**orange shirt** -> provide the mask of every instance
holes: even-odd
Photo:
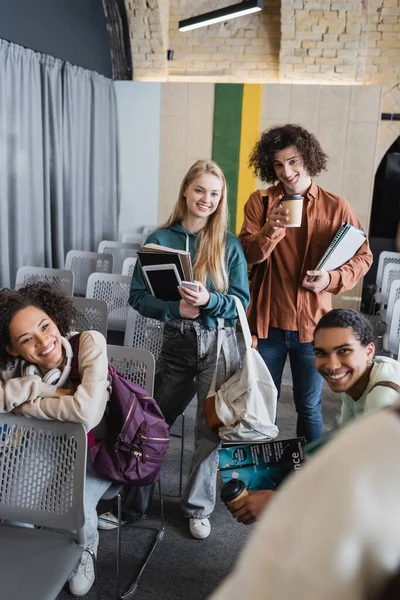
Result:
[[[268,195],[268,205],[267,218],[271,210],[277,206],[276,198],[284,192],[281,184],[269,188],[266,192],[256,191],[250,197],[245,206],[245,219],[239,236],[248,262],[252,264],[259,264],[251,284],[251,299],[248,311],[248,317],[251,330],[261,338],[267,338],[269,325],[286,330],[299,330],[300,343],[312,341],[315,327],[321,317],[331,309],[331,293],[336,294],[353,288],[357,282],[368,270],[372,263],[372,256],[367,240],[352,259],[337,270],[330,272],[331,282],[325,290],[317,294],[301,286],[306,271],[314,269],[339,228],[346,221],[357,227],[361,227],[360,222],[348,203],[343,199],[326,191],[313,182],[306,195],[303,210],[302,227],[279,230],[273,237],[266,235],[267,228],[263,222],[263,210],[262,195]]]

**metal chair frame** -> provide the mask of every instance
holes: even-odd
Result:
[[[66,254],[65,264],[65,268],[73,271],[75,278],[75,282],[74,291],[75,295],[85,296],[88,277],[94,272],[109,273],[113,273],[113,256],[110,254],[92,252],[76,250],[71,250]]]
[[[88,549],[84,525],[84,496],[87,438],[83,425],[76,423],[32,419],[8,413],[0,415],[0,473],[0,518],[4,521],[15,521],[39,526],[40,529],[13,526],[3,522],[0,526],[0,551],[2,568],[1,585],[2,597],[26,597],[28,587],[31,600],[55,600],[54,592],[59,593],[85,550],[89,552],[93,561],[98,600],[100,596],[96,558],[92,550]],[[48,557],[55,555],[56,561],[48,566],[48,570],[39,574],[37,569],[46,551]],[[53,577],[56,565],[60,565],[60,579]],[[20,564],[30,565],[30,569],[24,569],[21,577]],[[13,550],[9,550],[12,538]],[[15,562],[16,552],[18,556],[17,566]]]
[[[31,284],[39,282],[49,283],[55,286],[67,296],[72,296],[74,291],[74,274],[71,270],[29,266],[23,266],[18,269],[16,276],[15,289],[18,289],[28,284]]]
[[[77,315],[72,322],[72,331],[83,332],[81,331],[95,330],[101,332],[107,338],[108,320],[108,311],[107,304],[104,300],[100,300],[91,298],[73,297],[71,299],[74,307],[77,311]]]

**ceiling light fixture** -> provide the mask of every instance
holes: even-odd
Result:
[[[264,0],[244,0],[241,2],[231,6],[219,9],[194,17],[180,21],[179,22],[178,29],[183,32],[221,22],[260,11],[263,10]]]

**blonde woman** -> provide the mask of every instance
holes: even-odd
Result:
[[[228,210],[226,181],[223,173],[215,162],[199,160],[190,168],[183,181],[173,213],[166,223],[148,237],[147,242],[190,251],[198,291],[179,287],[181,301],[163,301],[152,296],[145,285],[139,265],[135,270],[131,284],[130,303],[140,314],[165,322],[162,350],[156,367],[155,396],[170,426],[192,399],[195,379],[198,402],[195,430],[195,448],[187,484],[181,500],[183,512],[189,519],[190,532],[196,539],[205,539],[210,533],[209,517],[215,506],[218,436],[209,430],[205,422],[203,404],[209,390],[216,365],[218,321],[225,330],[224,352],[221,352],[218,368],[217,387],[238,369],[240,361],[235,332],[237,313],[233,294],[240,298],[246,309],[249,302],[249,294],[246,261],[238,238],[227,231]]]

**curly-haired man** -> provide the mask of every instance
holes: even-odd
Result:
[[[245,206],[245,215],[240,237],[248,263],[257,265],[251,287],[251,300],[248,315],[251,329],[258,338],[258,348],[271,373],[279,393],[285,360],[289,352],[293,383],[293,393],[297,415],[297,434],[309,441],[317,439],[322,432],[321,393],[323,380],[315,368],[312,342],[314,330],[320,318],[331,309],[331,294],[338,294],[354,287],[357,282],[368,270],[373,260],[367,240],[350,261],[335,271],[316,271],[315,267],[339,228],[346,221],[360,228],[358,217],[345,200],[321,188],[312,180],[326,167],[327,157],[315,136],[298,125],[288,124],[271,128],[263,133],[250,158],[250,165],[261,181],[274,184],[264,192],[258,190],[251,195]],[[286,194],[300,194],[304,197],[301,227],[287,227],[288,212],[281,207],[280,200]],[[268,199],[267,212],[264,207],[263,197],[266,193]]]

